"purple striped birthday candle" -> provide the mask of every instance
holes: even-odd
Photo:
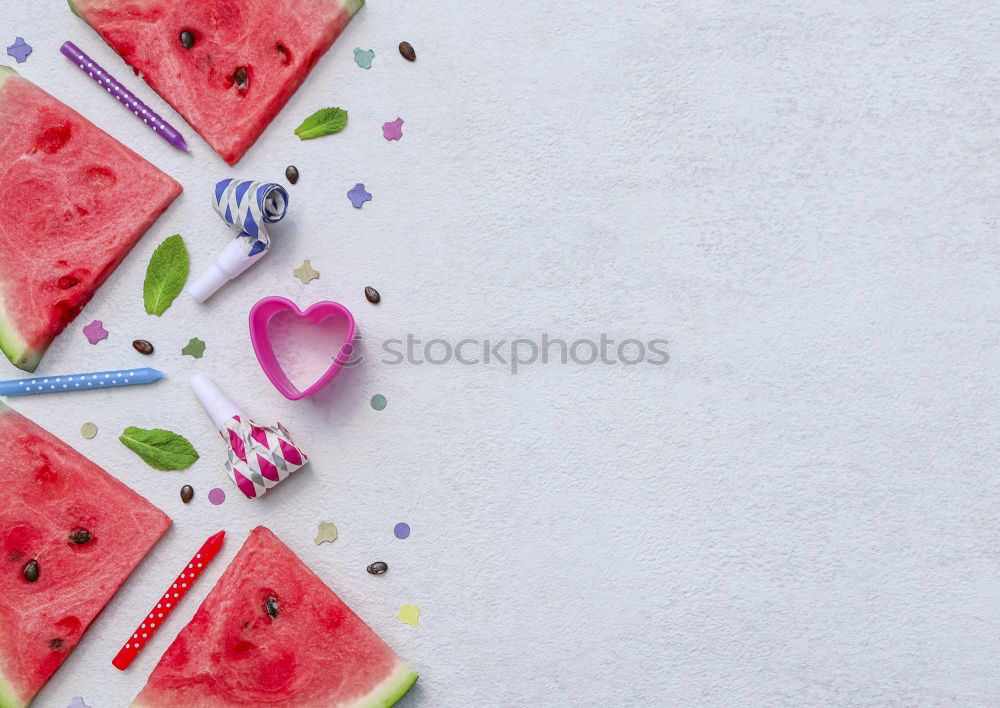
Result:
[[[59,50],[98,84],[172,146],[185,151],[191,151],[180,133],[147,106],[98,64],[70,41],[66,41]]]

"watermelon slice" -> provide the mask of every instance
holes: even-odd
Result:
[[[15,366],[33,372],[53,339],[71,322],[142,235],[181,191],[181,185],[56,99],[6,67],[0,66],[0,203],[6,205],[0,220],[0,348]]]
[[[132,706],[171,708],[241,706],[295,706],[299,708],[390,707],[416,682],[417,675],[266,527],[256,527],[191,620],[165,652]]]
[[[200,0],[181,2],[174,0],[68,0],[72,9],[98,32],[113,49],[149,83],[231,165],[236,163],[275,117],[361,6],[365,0]],[[185,34],[189,49],[180,37]]]
[[[11,708],[27,705],[78,643],[84,632],[171,522],[163,512],[51,434],[0,403],[0,488],[4,492],[0,509],[0,639],[0,707]],[[39,573],[34,583],[26,580],[24,568],[35,559]]]

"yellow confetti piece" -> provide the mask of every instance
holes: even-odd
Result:
[[[401,622],[406,623],[416,628],[419,624],[418,619],[421,610],[418,606],[411,604],[405,604],[400,607],[398,617]]]
[[[92,422],[88,422],[83,424],[81,428],[81,435],[86,439],[93,439],[96,435],[98,431],[98,427]]]
[[[318,526],[318,532],[314,542],[318,545],[324,542],[334,542],[338,537],[338,532],[337,528],[333,523],[325,522],[320,522]]]
[[[300,267],[292,271],[294,276],[298,278],[303,284],[307,284],[313,280],[319,277],[320,273],[313,268],[309,259],[306,259]]]

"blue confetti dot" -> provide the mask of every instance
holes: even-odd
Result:
[[[408,524],[404,522],[401,522],[396,524],[393,531],[396,538],[401,539],[406,539],[410,534],[410,528]]]

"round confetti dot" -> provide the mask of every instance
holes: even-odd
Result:
[[[408,524],[404,522],[401,522],[396,524],[393,530],[395,537],[399,539],[406,539],[410,534],[410,528]]]
[[[208,497],[209,501],[214,505],[221,505],[225,500],[225,492],[220,488],[214,488],[208,492]]]
[[[374,410],[380,411],[384,409],[387,404],[387,400],[383,394],[377,394],[372,397],[371,401],[371,405]]]
[[[98,431],[98,427],[92,422],[88,422],[83,424],[81,428],[81,435],[86,439],[93,439],[96,435]]]

